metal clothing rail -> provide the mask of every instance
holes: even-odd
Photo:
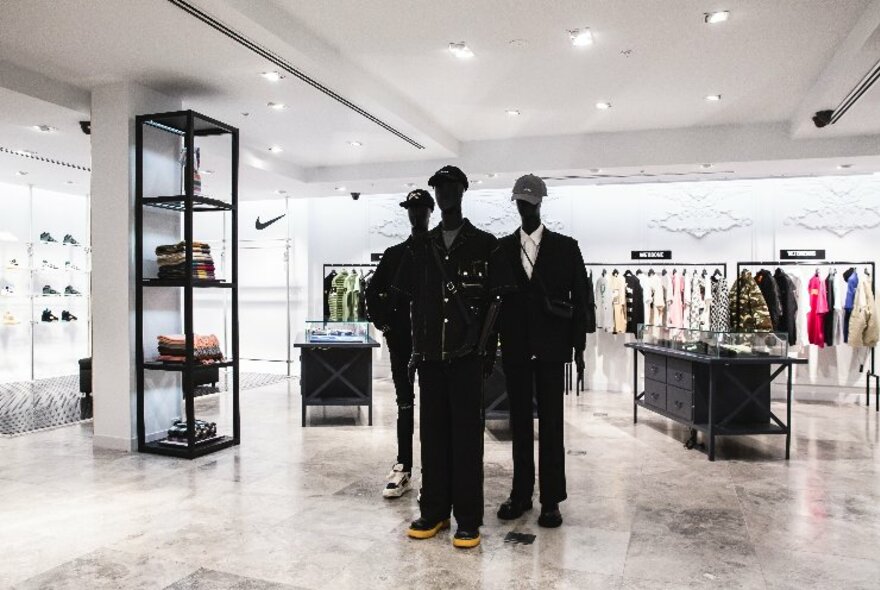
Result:
[[[689,263],[667,262],[633,261],[629,262],[606,263],[604,262],[586,262],[584,267],[621,267],[625,268],[630,267],[687,267],[722,268],[724,276],[727,277],[727,262]]]
[[[737,262],[737,305],[739,305],[739,284],[738,280],[744,267],[769,266],[785,266],[826,267],[838,267],[842,266],[853,267],[870,267],[870,273],[872,292],[876,293],[876,263],[872,261],[803,261],[793,260],[791,261],[759,261]],[[870,368],[866,375],[866,384],[865,388],[866,398],[866,406],[870,408],[870,386],[872,378],[875,383],[875,412],[880,412],[880,375],[876,374],[875,357],[875,347],[870,348]]]

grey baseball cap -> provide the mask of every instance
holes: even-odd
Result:
[[[513,188],[511,201],[522,200],[534,205],[540,204],[543,198],[547,196],[547,190],[546,185],[540,177],[532,174],[527,174],[517,179]]]

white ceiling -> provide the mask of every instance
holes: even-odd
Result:
[[[0,88],[4,62],[85,91],[118,80],[131,80],[181,98],[185,105],[240,127],[245,154],[241,185],[243,198],[269,198],[280,188],[297,197],[336,194],[335,186],[368,193],[406,191],[409,182],[422,186],[430,172],[446,162],[459,163],[486,188],[508,186],[519,172],[533,171],[555,176],[595,176],[589,169],[601,168],[608,176],[590,182],[623,182],[706,177],[699,164],[711,160],[714,175],[747,176],[838,174],[838,163],[857,163],[847,174],[880,170],[880,91],[874,89],[837,126],[817,131],[808,120],[814,110],[833,107],[880,56],[880,0],[700,0],[665,0],[514,2],[503,0],[460,0],[396,2],[392,0],[305,2],[297,0],[189,0],[196,5],[425,146],[421,151],[291,76],[273,85],[258,74],[278,68],[165,0],[4,0],[0,6]],[[88,141],[74,124],[85,115],[0,89],[0,146],[31,149],[60,160],[88,164]],[[587,25],[593,30],[595,45],[573,49],[565,31]],[[445,49],[450,41],[466,41],[477,55],[470,61],[457,60]],[[731,9],[730,21],[710,27],[702,22],[704,11]],[[18,159],[0,154],[0,182],[20,165]],[[60,132],[42,137],[27,126],[39,123],[54,124]],[[48,182],[64,184],[63,170],[45,174]],[[598,112],[593,103],[607,99],[614,108]],[[290,105],[281,112],[268,109],[269,101]],[[720,103],[705,102],[704,95],[721,93]],[[508,107],[522,110],[515,119],[503,113]],[[269,154],[269,145],[283,146],[283,154]]]

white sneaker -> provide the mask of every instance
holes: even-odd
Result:
[[[396,464],[393,468],[388,477],[388,481],[383,491],[383,497],[388,498],[396,498],[400,497],[412,489],[412,478],[411,473],[404,471],[402,464]]]
[[[0,295],[8,297],[12,297],[15,295],[15,291],[13,287],[10,285],[5,285],[1,291],[0,289]]]

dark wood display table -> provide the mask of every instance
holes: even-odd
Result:
[[[634,424],[638,419],[638,408],[643,407],[691,428],[691,438],[686,445],[691,448],[696,444],[696,432],[703,432],[708,440],[708,457],[711,462],[715,460],[715,436],[776,434],[786,436],[786,461],[790,456],[792,381],[792,365],[808,363],[806,359],[772,356],[717,357],[635,342],[624,345],[634,351],[633,389],[634,393]],[[779,375],[787,371],[786,419],[784,423],[771,410],[771,384]],[[639,372],[638,354],[645,355],[645,389],[639,394],[638,380]]]
[[[372,426],[372,349],[381,345],[373,339],[367,336],[367,341],[355,343],[341,342],[296,342],[293,347],[301,349],[301,367],[302,427],[306,426],[306,414],[308,406],[368,406],[369,410],[368,424]]]

